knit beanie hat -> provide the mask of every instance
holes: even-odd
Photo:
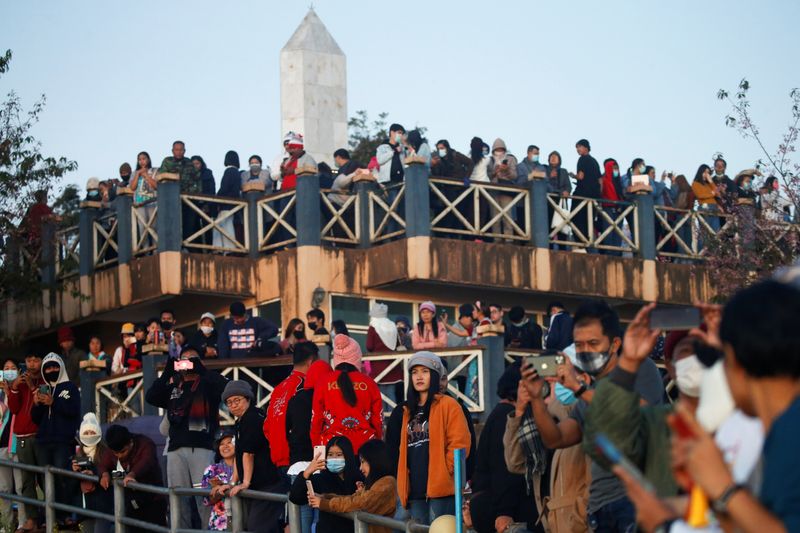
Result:
[[[79,440],[84,446],[91,447],[97,446],[102,438],[102,430],[94,412],[90,412],[85,414],[79,428]]]
[[[420,305],[419,310],[419,311],[428,310],[435,314],[436,312],[436,306],[430,301],[425,301]]]
[[[408,365],[409,371],[415,366],[423,366],[438,373],[440,377],[443,376],[445,371],[444,366],[439,356],[429,351],[418,351],[409,360]]]
[[[289,138],[288,143],[288,147],[297,147],[302,148],[304,145],[304,139],[302,134],[296,133],[291,134],[286,136]]]
[[[222,400],[224,401],[233,396],[242,396],[247,398],[252,401],[254,397],[251,385],[247,381],[241,380],[232,380],[226,385],[222,395]]]
[[[387,318],[388,314],[388,305],[376,302],[370,309],[369,314],[370,318]]]
[[[62,326],[58,331],[57,336],[59,344],[63,342],[70,341],[74,341],[75,339],[73,332],[70,327],[66,326]]]
[[[334,341],[333,354],[333,365],[334,370],[340,363],[347,363],[352,365],[360,371],[362,366],[362,353],[360,345],[351,337],[343,334],[335,335]]]

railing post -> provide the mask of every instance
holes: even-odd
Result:
[[[46,533],[52,533],[55,531],[56,523],[56,511],[52,504],[55,502],[55,484],[54,475],[51,470],[51,466],[45,466],[44,481],[45,505]]]
[[[498,399],[495,393],[497,382],[502,375],[505,369],[505,360],[504,337],[501,335],[497,336],[483,336],[478,339],[478,344],[487,347],[483,354],[482,365],[483,379],[484,411],[480,415],[482,420],[485,420],[497,404]]]
[[[249,257],[254,259],[258,257],[261,237],[258,232],[259,226],[259,219],[262,215],[259,210],[258,201],[264,196],[265,190],[265,185],[260,181],[252,180],[241,187],[248,205],[248,214],[247,219],[243,224],[247,224],[249,235]]]
[[[405,208],[406,234],[407,238],[418,237],[430,237],[431,231],[429,176],[426,167],[420,159],[406,158],[408,165],[405,171]]]
[[[96,412],[95,396],[96,384],[99,379],[107,377],[105,373],[97,370],[91,370],[81,369],[79,373],[81,392],[81,413]]]
[[[654,208],[654,199],[651,193],[647,191],[636,192],[635,201],[637,209],[639,257],[646,260],[654,260],[656,255],[655,217]]]
[[[456,521],[456,533],[462,533],[463,529],[463,524],[462,513],[458,512],[462,508],[464,484],[464,464],[465,458],[464,449],[456,449],[454,452],[454,481],[455,485],[454,490],[455,497]]]
[[[112,479],[114,508],[115,524],[115,533],[125,533],[126,528],[121,519],[125,517],[125,505],[124,488],[122,484],[122,480],[116,479]]]
[[[538,171],[533,171],[529,177],[528,186],[530,197],[531,231],[531,243],[534,247],[541,248],[549,248],[549,244],[550,222],[548,218],[548,201],[547,197],[548,187],[548,183],[544,172]]]
[[[288,513],[290,533],[302,533],[302,524],[301,511],[300,506],[295,504],[290,501],[288,504]]]
[[[132,191],[127,188],[119,188],[117,191],[117,196],[113,202],[117,220],[117,232],[116,236],[118,251],[118,264],[126,264],[130,262],[133,254],[133,229],[132,208],[133,200]]]
[[[242,498],[238,496],[231,497],[232,526],[232,530],[234,533],[238,533],[244,530],[244,508]]]
[[[377,184],[371,174],[368,175],[360,174],[354,178],[354,188],[357,196],[359,219],[354,222],[359,225],[360,235],[358,248],[368,248],[371,243],[371,233],[369,207],[370,205],[370,192],[377,190]]]
[[[169,493],[168,493],[170,512],[169,514],[170,518],[170,524],[169,528],[171,533],[175,533],[180,527],[180,522],[181,516],[180,511],[181,507],[180,496],[176,493],[174,488],[169,488]]]
[[[295,220],[297,235],[297,246],[320,246],[322,242],[321,237],[321,208],[319,178],[318,174],[309,174],[297,176],[296,195]]]
[[[318,347],[318,358],[330,364],[331,358],[331,349],[329,344],[325,344]]]
[[[41,267],[41,277],[43,285],[48,286],[54,284],[56,276],[55,265],[55,257],[57,244],[55,239],[56,229],[55,225],[52,221],[48,221],[43,224],[41,239],[41,246],[42,246],[40,259]]]
[[[354,529],[354,533],[369,533],[369,524],[363,521],[359,517],[359,511],[353,513]]]
[[[158,238],[158,252],[180,251],[182,247],[183,236],[182,229],[182,216],[183,206],[181,202],[179,175],[172,173],[159,173],[156,178],[158,182],[157,195],[157,208],[156,227]]]
[[[79,255],[80,259],[79,270],[79,276],[87,276],[92,274],[94,270],[94,221],[97,219],[99,202],[82,202],[79,220],[79,236],[80,244]]]
[[[153,383],[158,377],[157,365],[166,361],[166,355],[160,352],[148,352],[142,358],[142,374],[143,378],[142,389],[142,394],[146,394]],[[142,415],[146,416],[158,414],[158,408],[145,401],[144,403]]]

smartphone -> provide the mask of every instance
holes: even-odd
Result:
[[[553,355],[542,355],[529,357],[527,361],[537,372],[539,376],[544,378],[549,377],[555,377],[557,374],[557,367],[561,365],[565,364],[565,356],[561,354],[555,354]]]
[[[650,318],[650,327],[653,329],[661,329],[666,331],[675,330],[688,330],[701,326],[701,318],[700,309],[693,307],[685,307],[683,308],[657,308],[651,311]]]
[[[41,385],[38,390],[39,394],[48,395],[50,394],[50,389],[49,385],[45,384]]]
[[[185,359],[175,360],[174,367],[176,371],[185,371],[193,369],[193,362]]]
[[[314,492],[313,482],[312,484],[311,480],[306,480],[306,484],[308,492],[310,495],[315,496],[315,490]]]
[[[326,455],[326,447],[323,445],[317,445],[319,446],[314,446],[313,455],[315,459],[319,458],[321,459],[325,459]]]
[[[644,476],[641,471],[620,452],[608,438],[607,436],[601,433],[596,435],[594,441],[597,451],[613,465],[619,465],[646,490],[651,493],[655,493],[655,488]]]

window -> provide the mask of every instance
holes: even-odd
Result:
[[[268,320],[277,326],[279,330],[279,337],[282,333],[281,328],[281,301],[279,300],[274,300],[258,306],[253,314]]]

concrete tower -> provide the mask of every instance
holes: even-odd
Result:
[[[281,139],[288,130],[304,134],[306,150],[318,161],[332,162],[332,152],[347,145],[346,57],[312,7],[280,53],[281,99]]]

